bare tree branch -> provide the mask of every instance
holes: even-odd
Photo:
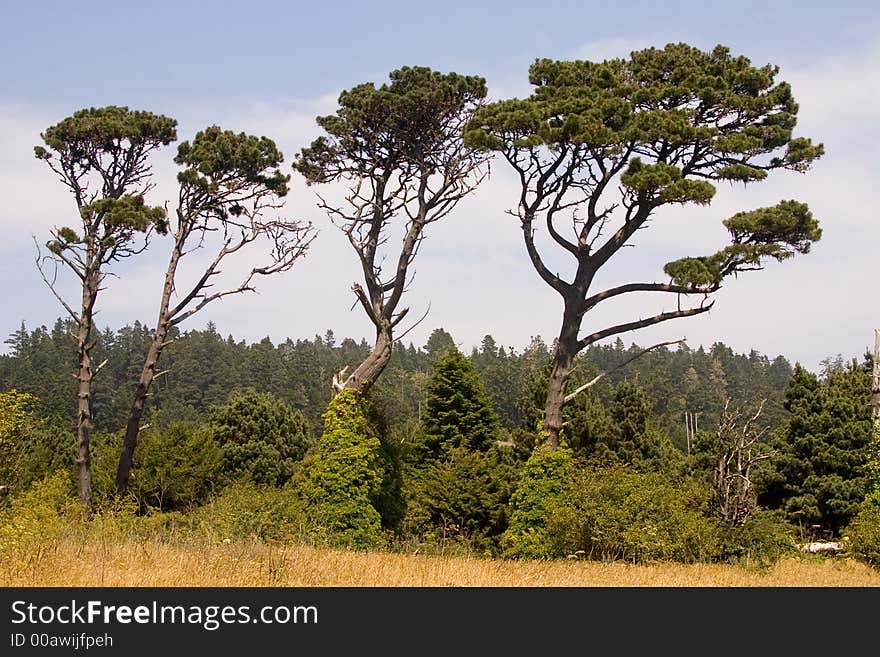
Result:
[[[659,314],[648,318],[626,323],[616,325],[594,333],[583,338],[578,341],[578,348],[582,349],[591,344],[597,341],[610,336],[642,328],[673,319],[693,316],[710,310],[714,304],[714,300],[707,305],[702,305],[698,307],[689,309],[665,312]]]
[[[579,387],[571,393],[566,395],[564,399],[564,403],[568,403],[575,399],[578,395],[592,387],[607,376],[619,370],[647,353],[662,347],[671,345],[684,343],[685,337],[679,340],[662,342],[640,350],[635,354],[629,357],[613,368],[596,376],[588,382]]]
[[[55,285],[57,277],[57,264],[51,282],[48,278],[43,268],[42,263],[45,259],[53,260],[47,256],[41,256],[39,246],[36,241],[36,237],[32,235],[37,251],[37,255],[35,262],[37,268],[44,282],[62,306],[76,323],[81,323],[80,317],[56,290]]]

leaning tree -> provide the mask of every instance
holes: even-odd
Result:
[[[81,110],[47,129],[41,136],[45,144],[34,148],[37,158],[46,162],[73,196],[78,215],[73,226],[57,226],[50,230],[51,239],[47,243],[48,254],[37,254],[37,266],[44,280],[76,325],[78,369],[76,462],[78,466],[78,490],[80,501],[88,506],[91,493],[89,441],[92,427],[91,396],[92,380],[101,367],[93,367],[91,352],[95,343],[92,333],[96,301],[112,265],[144,250],[150,231],[166,232],[167,220],[164,208],[147,206],[144,196],[151,188],[149,158],[152,152],[176,139],[176,121],[167,117],[124,107],[109,106]],[[82,296],[79,304],[65,300],[56,284],[59,268],[70,270],[79,281]]]
[[[119,460],[115,485],[117,493],[122,494],[127,490],[134,452],[137,446],[144,406],[152,383],[159,374],[157,363],[166,345],[169,330],[213,302],[226,297],[254,290],[255,278],[287,271],[306,251],[313,237],[310,224],[282,217],[278,214],[288,190],[289,177],[279,170],[284,156],[271,139],[222,130],[216,125],[195,134],[194,140],[180,144],[175,162],[183,167],[178,174],[179,189],[177,207],[169,226],[173,239],[161,294],[157,322],[134,392]],[[252,245],[263,248],[262,261],[248,269],[242,278],[221,285],[222,269],[233,258],[253,249]],[[212,247],[212,256],[191,285],[179,290],[177,282],[178,269],[183,258],[194,251],[206,251]]]
[[[347,237],[360,262],[364,285],[353,283],[353,292],[375,328],[376,338],[372,352],[346,377],[347,367],[334,378],[334,388],[364,392],[376,381],[390,359],[395,330],[410,309],[398,307],[412,277],[411,267],[424,237],[425,226],[446,216],[460,200],[475,189],[488,173],[486,154],[462,143],[462,130],[487,95],[484,78],[441,73],[422,67],[405,67],[390,73],[390,82],[378,87],[369,82],[340,93],[336,114],[316,118],[325,133],[300,153],[293,166],[310,184],[340,182],[348,187],[344,200],[336,202],[320,197],[319,204]],[[398,249],[388,246],[402,234]]]
[[[594,276],[665,206],[676,204],[709,205],[718,181],[751,183],[763,180],[774,169],[806,171],[824,148],[793,134],[798,108],[788,83],[776,81],[778,66],[753,67],[748,59],[719,46],[707,53],[682,43],[633,52],[629,58],[599,62],[538,60],[530,67],[530,81],[535,88],[530,98],[498,101],[478,109],[463,138],[468,145],[499,153],[518,176],[519,192],[513,215],[519,219],[527,253],[539,276],[562,297],[564,309],[544,408],[543,429],[549,445],[559,444],[568,378],[576,355],[587,346],[610,336],[710,310],[714,302],[709,298],[730,274],[761,269],[768,257],[780,261],[807,251],[822,232],[805,204],[794,201],[735,214],[724,222],[732,242],[712,255],[685,257],[665,265],[666,282],[634,281],[593,292]],[[654,315],[580,333],[585,316],[603,301],[635,293],[673,294],[677,305]],[[568,281],[551,268],[536,246],[535,233],[543,223],[552,242],[573,258],[574,272]]]

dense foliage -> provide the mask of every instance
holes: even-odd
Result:
[[[250,390],[243,392],[233,392],[226,403],[212,408],[209,417],[214,440],[220,445],[224,472],[233,477],[242,472],[255,483],[276,486],[280,486],[287,482],[293,474],[296,463],[303,458],[310,443],[310,437],[305,420],[301,413],[293,409],[270,394]]]
[[[498,445],[498,421],[485,393],[483,383],[475,367],[453,344],[442,350],[436,344],[445,338],[436,331],[429,339],[428,349],[436,353],[426,391],[427,399],[419,441],[409,455],[405,475],[407,509],[404,531],[418,540],[436,544],[451,540],[468,542],[476,548],[487,549],[496,547],[496,539],[506,528],[507,506],[513,487],[517,469],[516,459],[509,445]]]
[[[688,562],[711,560],[720,553],[719,525],[708,513],[709,491],[691,481],[676,482],[657,472],[640,473],[621,465],[606,467],[585,467],[579,468],[562,503],[551,510],[547,523],[556,556],[581,553],[590,558],[609,560],[619,559],[634,562],[665,560]]]
[[[871,483],[869,467],[874,448],[870,401],[871,389],[870,365],[853,362],[847,367],[830,371],[825,381],[800,367],[796,369],[785,394],[785,406],[791,416],[779,439],[780,457],[775,460],[775,473],[769,475],[764,498],[766,503],[783,508],[792,523],[832,536],[837,534],[853,519],[870,490]]]
[[[164,374],[155,382],[144,422],[161,425],[177,419],[206,419],[211,407],[225,403],[231,392],[251,389],[274,395],[305,415],[313,436],[321,433],[322,415],[331,397],[332,374],[362,358],[371,348],[365,340],[337,339],[332,331],[309,339],[288,339],[273,343],[268,337],[250,344],[221,334],[210,322],[205,329],[182,332],[172,328],[163,358]],[[754,351],[740,355],[719,341],[708,348],[661,349],[647,354],[601,382],[567,408],[572,418],[592,403],[601,405],[608,415],[619,383],[625,379],[639,384],[651,408],[652,419],[680,449],[686,450],[684,412],[699,413],[699,427],[712,428],[720,415],[724,397],[747,401],[767,398],[765,417],[775,427],[788,415],[782,406],[783,394],[793,367],[782,355],[771,358]],[[68,322],[60,320],[52,326],[30,330],[24,325],[8,338],[9,353],[0,356],[0,389],[30,393],[40,400],[40,416],[68,418],[75,410],[70,372],[75,368]],[[540,414],[542,378],[549,375],[550,347],[537,336],[524,350],[501,346],[488,334],[468,358],[480,374],[488,399],[503,429],[534,431]],[[137,321],[118,330],[105,329],[98,334],[94,357],[108,362],[93,384],[93,415],[97,430],[116,431],[124,425],[133,388],[150,341],[150,329]],[[378,381],[374,400],[392,426],[418,421],[426,408],[428,379],[434,358],[455,342],[447,332],[438,328],[423,346],[395,344],[389,367]],[[586,348],[578,362],[577,382],[617,366],[638,348],[620,341]],[[577,447],[577,426],[571,426],[568,439],[573,448]]]
[[[212,327],[177,334],[167,353],[169,369],[150,398],[141,448],[136,454],[129,494],[140,514],[165,513],[171,524],[200,528],[219,538],[250,536],[273,541],[303,540],[356,547],[398,545],[403,549],[473,551],[519,558],[715,559],[769,564],[806,537],[852,536],[852,552],[871,562],[876,556],[876,512],[864,500],[873,484],[876,444],[871,441],[866,367],[830,359],[821,375],[793,369],[785,359],[734,353],[729,347],[658,349],[605,379],[566,408],[566,449],[539,449],[540,388],[549,371],[550,350],[538,337],[522,352],[498,345],[490,335],[466,357],[448,332],[438,328],[423,347],[396,345],[389,368],[366,399],[358,401],[349,392],[329,404],[331,374],[369,350],[367,343],[327,335],[309,340],[247,343],[223,338]],[[8,495],[0,496],[0,507],[17,498],[34,482],[59,469],[72,473],[71,377],[62,377],[73,365],[64,321],[52,329],[21,330],[9,337],[10,353],[0,357],[3,468]],[[133,384],[149,332],[139,325],[103,331],[95,348],[109,363],[95,383],[94,487],[98,500],[110,500],[121,426],[127,416],[125,388]],[[718,428],[728,399],[751,409],[764,398],[760,449],[772,455],[753,472],[754,504],[745,523],[726,523],[711,496]],[[587,380],[623,361],[638,348],[618,343],[587,349],[580,358],[575,380]],[[821,499],[813,528],[801,516],[807,499]],[[687,441],[685,413],[698,416],[699,431]]]
[[[324,431],[311,458],[304,465],[303,493],[312,511],[316,525],[326,530],[328,542],[337,545],[359,548],[377,547],[384,542],[380,516],[373,503],[380,490],[382,479],[379,451],[381,442],[372,432],[364,415],[359,396],[354,390],[346,390],[337,395],[330,403],[324,416]]]
[[[486,397],[483,384],[475,367],[453,346],[434,362],[432,376],[427,386],[424,422],[426,436],[424,446],[427,453],[435,457],[454,448],[463,447],[472,450],[484,451],[495,441],[497,429],[497,419]]]

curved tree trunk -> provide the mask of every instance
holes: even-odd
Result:
[[[391,357],[393,341],[390,322],[384,322],[376,328],[376,338],[374,346],[371,352],[367,357],[346,380],[339,390],[346,389],[353,389],[363,394],[374,384],[387,365]]]
[[[123,495],[127,492],[133,457],[138,441],[143,410],[148,396],[150,387],[155,377],[158,360],[166,343],[166,339],[171,320],[169,307],[174,287],[176,270],[180,260],[184,239],[178,235],[166,272],[156,329],[145,360],[135,391],[127,423],[114,486],[118,495]]]

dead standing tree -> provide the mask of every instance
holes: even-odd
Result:
[[[363,393],[376,381],[390,359],[395,330],[410,309],[398,307],[412,279],[411,268],[422,242],[426,226],[448,215],[461,199],[473,191],[488,173],[487,156],[462,144],[461,131],[486,96],[486,82],[479,77],[444,74],[422,67],[405,67],[390,74],[390,82],[378,88],[368,82],[341,93],[336,115],[318,117],[317,122],[327,132],[300,153],[293,167],[303,175],[309,185],[341,181],[349,187],[344,202],[334,203],[320,197],[320,205],[346,236],[359,257],[364,283],[353,283],[352,290],[376,330],[373,351],[346,377],[347,367],[333,378],[335,392],[349,387]],[[388,249],[390,225],[400,216],[405,224],[399,250]],[[393,264],[389,271],[382,267],[389,256]]]
[[[78,492],[81,503],[88,506],[91,500],[90,455],[89,444],[92,427],[91,382],[102,366],[93,368],[91,353],[95,343],[92,336],[96,303],[112,265],[145,249],[150,231],[166,232],[167,220],[164,208],[146,206],[144,196],[151,188],[148,159],[152,152],[176,139],[176,121],[167,117],[121,107],[109,106],[81,110],[48,129],[41,135],[46,147],[35,146],[35,157],[46,162],[73,195],[78,210],[78,224],[74,227],[54,227],[47,245],[49,255],[37,255],[37,266],[45,282],[76,324],[78,371],[76,460],[78,472]],[[64,299],[56,286],[59,266],[71,270],[81,283],[81,300],[78,311]]]
[[[157,363],[165,346],[169,329],[181,323],[212,302],[228,296],[254,290],[253,281],[256,276],[268,276],[289,270],[297,259],[304,255],[313,237],[311,224],[279,218],[276,215],[288,190],[289,176],[283,175],[278,168],[284,157],[271,139],[226,131],[213,126],[196,134],[194,140],[180,145],[175,161],[185,168],[178,174],[179,192],[173,232],[174,240],[166,271],[156,326],[133,397],[118,466],[115,484],[117,493],[124,494],[127,490],[134,452],[137,446],[144,406],[152,383],[158,375]],[[172,298],[176,291],[176,277],[181,259],[191,252],[205,248],[213,232],[222,235],[213,258],[193,285],[172,306]],[[269,252],[263,263],[250,269],[236,285],[214,291],[215,282],[228,258],[242,251],[253,243],[263,243]]]
[[[766,425],[759,424],[766,399],[761,401],[754,413],[748,414],[743,409],[731,410],[729,398],[725,403],[714,439],[714,448],[716,459],[713,472],[713,503],[720,517],[731,526],[742,526],[753,514],[757,504],[751,478],[752,467],[759,462],[773,457],[779,450],[770,450],[762,440],[768,429]]]

